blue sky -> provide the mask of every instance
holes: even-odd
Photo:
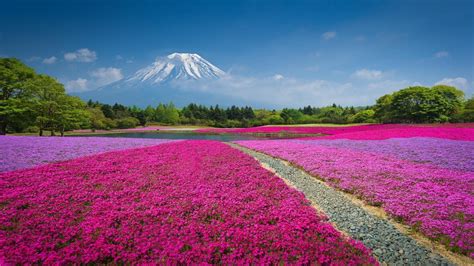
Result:
[[[254,97],[264,97],[269,93],[275,93],[274,105],[296,105],[300,103],[327,104],[334,102],[353,105],[371,104],[378,96],[410,85],[419,84],[430,86],[438,82],[455,85],[472,95],[474,84],[473,20],[474,1],[414,1],[162,1],[18,1],[0,2],[0,55],[20,58],[39,72],[55,76],[71,90],[78,89],[90,90],[129,75],[152,62],[158,56],[163,56],[173,52],[190,52],[197,53],[236,78],[235,83],[248,87],[242,88],[235,84],[227,89],[230,95],[242,99],[252,97],[251,92],[260,89]]]

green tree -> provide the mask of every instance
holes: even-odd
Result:
[[[286,123],[291,124],[298,123],[302,117],[303,115],[301,112],[296,109],[291,109],[285,108],[281,111],[280,116],[284,121]]]
[[[462,109],[464,100],[464,92],[454,87],[445,85],[436,85],[431,88],[434,93],[437,93],[441,95],[447,102],[447,107],[446,105],[447,110],[445,115],[449,116],[458,113]]]
[[[403,89],[394,93],[390,107],[390,115],[394,122],[420,123],[435,122],[446,122],[455,114],[461,110],[464,97],[463,92],[449,86],[440,85],[432,88],[420,87],[420,86]]]
[[[39,128],[40,132],[39,131],[40,137],[43,133],[43,130],[48,129],[51,131],[51,135],[54,135],[55,130],[60,127],[63,112],[68,108],[68,99],[62,84],[58,82],[53,78],[46,75],[38,75],[29,81],[25,86],[32,91],[33,108],[36,114],[36,124]]]
[[[340,124],[345,123],[347,122],[347,118],[344,114],[344,109],[334,104],[331,106],[325,107],[320,109],[318,116],[323,123],[335,123]]]
[[[61,132],[61,136],[64,136],[64,130],[71,130],[90,126],[90,113],[85,109],[85,105],[83,101],[77,97],[69,96],[70,95],[65,95],[60,98],[59,104],[60,110],[56,120],[56,129]]]
[[[133,128],[137,126],[140,123],[139,120],[133,117],[124,117],[126,118],[117,119],[116,122],[117,123],[117,127],[123,129],[129,128]]]
[[[394,97],[390,94],[386,94],[377,99],[374,108],[375,113],[374,116],[378,121],[383,123],[387,123],[391,121],[391,106],[393,98]]]
[[[7,131],[7,127],[24,122],[25,114],[30,111],[29,95],[30,91],[25,88],[25,84],[36,75],[33,69],[25,65],[17,59],[13,58],[0,58],[0,92],[1,90],[0,99],[0,135],[5,135]]]
[[[462,111],[455,115],[453,121],[456,122],[474,122],[474,95],[473,97],[467,100],[464,105],[464,109]]]
[[[147,122],[155,121],[156,119],[156,113],[155,109],[151,106],[150,105],[146,107],[144,111]]]
[[[87,112],[89,113],[90,121],[90,127],[93,132],[94,132],[98,129],[107,129],[107,119],[100,108],[101,107],[93,107],[91,108],[87,108]]]
[[[156,120],[159,122],[167,124],[175,124],[179,123],[179,113],[173,103],[166,104],[162,104],[160,103],[157,108],[156,111]]]
[[[366,109],[368,110],[362,110],[353,115],[349,118],[349,121],[355,123],[374,123],[375,121],[374,117],[375,113],[375,111],[371,109]]]
[[[100,106],[100,108],[102,111],[105,117],[112,119],[116,118],[115,117],[115,115],[111,105],[107,104],[104,104]],[[92,107],[94,107],[93,105]]]

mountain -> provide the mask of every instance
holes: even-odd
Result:
[[[132,75],[118,81],[95,90],[79,93],[76,94],[85,100],[90,99],[112,104],[118,102],[123,104],[144,106],[150,104],[155,105],[159,102],[167,102],[172,101],[178,105],[185,105],[192,102],[203,104],[221,104],[227,100],[215,95],[199,90],[201,87],[226,76],[226,73],[214,65],[197,54],[187,53],[173,53],[165,57],[159,57],[151,64],[138,70]]]
[[[124,81],[126,83],[137,83],[160,84],[175,80],[195,80],[216,79],[224,76],[226,73],[197,54],[183,53],[173,53],[164,58],[159,58],[150,65],[137,71],[136,73]]]

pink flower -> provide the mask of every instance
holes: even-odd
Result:
[[[300,264],[320,263],[340,265],[378,264],[361,243],[343,236],[329,224],[324,216],[311,207],[303,194],[287,186],[282,180],[263,168],[251,157],[220,142],[208,141],[182,141],[155,146],[107,153],[0,174],[0,261],[13,264],[42,264],[114,263],[161,264],[267,264],[287,263]]]

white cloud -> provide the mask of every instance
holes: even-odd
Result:
[[[80,92],[87,91],[88,89],[88,80],[83,78],[79,78],[75,80],[71,80],[67,82],[66,82],[65,86],[68,92]]]
[[[228,75],[224,78],[210,82],[205,82],[192,86],[186,82],[174,82],[175,88],[184,91],[196,91],[208,93],[214,96],[225,96],[226,99],[232,99],[233,104],[238,101],[252,104],[256,106],[289,107],[300,107],[304,105],[312,105],[317,106],[328,105],[336,102],[345,105],[354,105],[369,104],[375,100],[379,94],[368,95],[355,88],[352,83],[342,83],[325,80],[311,80],[307,81],[288,78],[277,80],[273,78],[265,78],[261,79],[257,78]],[[357,95],[353,97],[347,97],[347,95]]]
[[[106,68],[99,68],[89,73],[90,79],[80,78],[66,82],[66,88],[68,92],[81,92],[93,90],[119,80],[123,78],[121,71],[121,69],[110,67]]]
[[[96,60],[97,58],[96,52],[88,49],[89,48],[81,48],[83,49],[78,49],[77,51],[64,54],[64,58],[66,61],[85,62],[92,62]]]
[[[383,94],[391,92],[405,88],[411,86],[416,86],[411,82],[407,80],[384,80],[380,81],[367,83],[367,88],[370,90],[378,91],[376,92],[380,94],[377,96],[382,96]]]
[[[116,57],[116,60],[123,60],[123,57],[120,55],[116,55],[115,59]]]
[[[191,84],[177,82],[173,84],[177,89],[185,91],[196,91],[205,92],[216,96],[221,95],[235,102],[239,101],[259,106],[298,107],[305,105],[321,106],[333,104],[334,102],[343,105],[352,105],[356,106],[373,104],[377,98],[385,94],[393,92],[410,86],[413,82],[406,80],[375,80],[364,82],[358,82],[354,84],[350,82],[337,82],[326,80],[302,80],[286,77],[282,79],[268,78],[261,79],[257,78],[231,75],[227,75],[226,77],[215,81],[202,83],[196,86],[188,86]]]
[[[54,56],[52,56],[48,58],[44,58],[42,61],[43,64],[54,64],[57,60],[58,59]]]
[[[94,80],[95,85],[98,87],[106,85],[119,80],[123,78],[123,76],[121,72],[121,69],[110,67],[106,68],[99,68],[91,72],[90,75]]]
[[[459,89],[466,91],[469,89],[468,82],[465,78],[459,77],[455,78],[445,78],[435,83],[435,85],[446,85],[453,86]]]
[[[360,42],[364,42],[366,39],[366,37],[362,35],[360,35],[356,37],[355,40],[356,41]]]
[[[448,57],[450,56],[449,52],[445,51],[439,51],[434,54],[435,58],[443,58]]]
[[[280,74],[275,74],[273,77],[274,80],[280,80],[284,79],[284,76]]]
[[[360,69],[360,70],[355,71],[352,75],[352,77],[360,79],[369,80],[377,80],[382,78],[383,76],[383,72],[379,70]]]
[[[325,40],[329,40],[335,38],[337,34],[335,31],[329,31],[324,33],[320,36]]]

